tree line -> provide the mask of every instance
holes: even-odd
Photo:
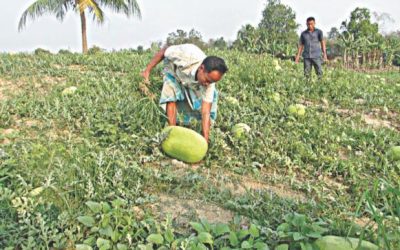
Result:
[[[268,53],[273,56],[285,59],[293,58],[296,52],[299,39],[298,31],[299,25],[296,21],[296,14],[290,6],[284,4],[279,0],[267,0],[267,4],[262,12],[262,17],[257,27],[247,23],[238,31],[235,41],[227,41],[222,37],[205,41],[200,33],[194,29],[187,31],[179,29],[174,32],[169,33],[165,41],[161,42],[153,42],[150,49],[154,50],[165,44],[169,45],[187,43],[193,43],[203,49],[232,49],[254,53]],[[328,58],[338,61],[347,68],[364,69],[389,67],[393,65],[400,66],[400,31],[385,34],[379,31],[379,22],[373,22],[370,9],[358,7],[350,13],[349,20],[342,21],[339,28],[333,26],[327,34],[327,42]],[[79,14],[81,22],[82,48],[83,53],[89,53],[93,51],[102,51],[97,47],[91,50],[88,49],[86,16],[90,15],[101,24],[104,20],[105,14],[104,10],[108,8],[117,13],[122,13],[129,17],[141,17],[139,5],[136,0],[37,0],[24,11],[20,19],[19,30],[23,29],[28,19],[34,19],[47,13],[54,14],[59,20],[63,20],[68,11],[73,10]],[[383,21],[392,19],[387,14],[375,15],[377,20]],[[143,46],[138,46],[135,50],[140,53],[145,51]]]

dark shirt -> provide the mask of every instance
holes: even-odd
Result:
[[[323,33],[322,31],[318,29],[314,29],[313,33],[312,31],[306,30],[301,33],[300,40],[300,45],[304,45],[303,54],[302,53],[303,58],[321,58],[322,51],[321,48],[321,43],[323,40]]]

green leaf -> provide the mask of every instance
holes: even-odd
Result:
[[[87,201],[85,204],[88,206],[91,211],[95,213],[99,213],[102,209],[102,205],[99,203],[91,201]]]
[[[118,198],[114,200],[113,199],[112,204],[114,208],[118,208],[125,205],[126,203],[126,201],[122,199]]]
[[[111,249],[111,246],[110,241],[102,238],[98,238],[96,242],[97,247],[100,249],[104,250]]]
[[[163,244],[164,240],[163,236],[160,234],[150,234],[146,239],[148,242],[160,245]]]
[[[294,241],[298,241],[306,238],[301,234],[298,232],[294,232],[293,235],[293,239]]]
[[[209,222],[204,219],[202,219],[201,222],[203,225],[206,232],[210,232],[211,227],[212,226],[208,223]]]
[[[269,248],[267,244],[262,242],[258,242],[254,244],[253,247],[254,248],[258,250],[269,250]]]
[[[257,225],[251,224],[250,229],[249,227],[249,232],[252,236],[256,238],[260,236],[260,233],[257,227],[255,226]]]
[[[140,250],[153,250],[153,244],[151,243],[149,243],[145,245],[143,244],[139,244],[138,247]]]
[[[168,228],[166,231],[164,236],[165,238],[168,243],[172,243],[173,242],[175,238],[173,233],[171,229]]]
[[[316,223],[313,223],[311,226],[311,227],[314,232],[318,232],[318,233],[322,234],[329,231],[329,230],[325,228],[320,226]]]
[[[289,231],[290,227],[291,226],[287,223],[283,223],[281,224],[277,227],[277,231],[284,232],[285,232]]]
[[[207,243],[212,245],[213,243],[213,239],[212,235],[206,232],[201,232],[198,236],[199,241],[202,243]]]
[[[280,244],[282,245],[278,245],[275,249],[276,250],[288,250],[289,249],[289,245],[287,244]]]
[[[75,246],[76,250],[92,250],[92,247],[88,245],[84,244],[78,244]]]
[[[110,227],[112,226],[108,226],[104,228],[101,228],[99,231],[99,232],[101,235],[111,237],[113,232],[112,228]]]
[[[206,231],[203,226],[202,224],[194,222],[190,222],[190,224],[195,231],[199,234],[202,232],[205,232]]]
[[[117,246],[117,250],[128,250],[128,246],[125,244],[118,243]]]
[[[105,228],[109,226],[109,223],[111,219],[110,214],[108,214],[104,216],[101,221],[101,225],[104,229]]]
[[[225,224],[220,223],[216,225],[214,232],[215,236],[217,236],[217,237],[227,233],[231,231],[230,230],[229,226]]]
[[[300,242],[301,250],[313,250],[313,247],[311,243],[307,242],[306,243]]]
[[[239,241],[236,235],[236,233],[231,231],[229,237],[230,245],[234,247],[236,247],[239,243]]]
[[[238,236],[239,239],[241,240],[248,236],[250,233],[248,230],[240,230]]]
[[[297,212],[294,216],[293,221],[292,219],[292,224],[297,227],[300,227],[306,224],[306,216],[301,214],[297,214]]]
[[[111,235],[111,239],[113,242],[117,242],[121,237],[121,234],[116,230],[114,231],[113,231]]]
[[[244,249],[251,249],[253,247],[251,243],[247,241],[243,241],[241,244],[241,248]]]
[[[198,243],[197,246],[195,246],[194,248],[190,248],[188,249],[197,250],[208,250],[208,248],[202,243]]]
[[[322,237],[322,235],[318,232],[309,232],[311,233],[307,233],[306,236],[312,238],[317,239]]]
[[[96,237],[92,236],[88,238],[83,241],[84,244],[89,245],[93,245],[95,242],[95,238]]]
[[[76,219],[78,219],[78,221],[85,225],[85,226],[90,227],[94,226],[95,222],[94,218],[91,216],[80,216]]]
[[[109,213],[107,212],[111,211],[111,206],[106,202],[102,202],[101,206],[102,204],[102,209],[103,213]]]

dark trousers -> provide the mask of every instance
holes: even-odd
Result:
[[[306,78],[310,78],[311,74],[311,70],[313,66],[314,68],[318,78],[321,78],[323,73],[322,68],[322,59],[320,58],[304,58],[304,74]]]

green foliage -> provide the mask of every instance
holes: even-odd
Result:
[[[65,49],[60,49],[58,52],[58,54],[63,55],[69,55],[74,54],[70,51]]]
[[[351,12],[349,21],[343,21],[341,25],[341,31],[340,35],[337,28],[332,28],[328,36],[328,41],[327,46],[330,57],[333,57],[341,55],[343,58],[343,62],[346,67],[357,68],[381,68],[396,65],[396,56],[400,49],[400,42],[398,34],[394,33],[384,36],[379,33],[379,27],[378,23],[373,23],[371,20],[370,10],[366,8],[357,8]]]
[[[297,27],[299,26],[296,22],[296,15],[294,11],[287,5],[282,4],[279,0],[269,0],[268,3],[262,13],[263,17],[259,24],[259,28],[261,33],[261,38],[265,43],[269,45],[269,49],[266,51],[274,55],[280,52],[283,53],[281,47],[288,45],[293,46],[298,43]]]
[[[51,52],[48,50],[40,48],[36,48],[38,49],[35,49],[34,54],[37,55],[51,55]]]
[[[324,233],[329,232],[325,225],[327,225],[324,221],[312,222],[306,215],[294,213],[292,214],[287,214],[285,217],[285,222],[278,226],[277,230],[281,241],[288,242],[292,249],[312,249],[312,244],[315,239],[321,238]]]
[[[228,44],[223,37],[219,37],[221,38],[214,39],[210,39],[208,43],[208,47],[211,48],[217,49],[219,50],[223,50],[228,49]]]
[[[349,22],[345,21],[342,22],[342,28],[346,29],[350,34],[353,34],[355,39],[358,39],[362,37],[377,36],[379,31],[377,23],[372,23],[371,18],[370,10],[366,8],[361,8],[357,7],[356,9],[351,12]]]
[[[169,33],[165,43],[168,45],[173,45],[189,43],[194,44],[200,48],[203,49],[207,48],[206,47],[206,43],[202,40],[202,36],[200,32],[195,30],[196,29],[192,29],[188,32],[187,32],[183,30],[179,29],[175,32]]]
[[[239,50],[255,53],[271,53],[273,56],[278,55],[284,58],[288,58],[295,55],[295,46],[298,42],[298,36],[296,31],[298,27],[296,20],[296,16],[293,10],[288,6],[283,4],[278,0],[269,0],[267,5],[262,13],[263,17],[257,27],[253,27],[252,25],[248,24],[244,26],[238,31],[236,40],[233,45],[233,47]]]
[[[89,49],[88,52],[89,55],[96,55],[101,53],[105,50],[95,45]]]
[[[310,238],[307,230],[320,220],[327,221],[328,234],[361,238],[375,243],[385,249],[399,249],[398,219],[399,215],[399,164],[388,158],[387,152],[400,141],[399,132],[398,73],[367,74],[326,67],[323,80],[306,82],[302,77],[302,66],[278,60],[279,71],[272,57],[235,51],[211,50],[206,53],[223,57],[229,63],[230,71],[218,85],[220,96],[218,119],[211,130],[210,145],[206,158],[200,164],[175,166],[160,150],[160,134],[167,120],[157,103],[141,95],[138,84],[142,81],[139,73],[151,57],[151,51],[140,54],[134,51],[106,52],[91,56],[77,54],[65,55],[0,54],[0,78],[2,83],[0,111],[0,218],[0,248],[32,249],[105,248],[129,249],[172,248],[211,248],[210,241],[215,249],[256,248],[263,249],[296,245]],[[231,222],[207,223],[199,220],[195,208],[190,215],[167,219],[158,217],[157,206],[175,211],[184,206],[180,202],[190,197],[206,209],[212,204],[244,219]],[[232,125],[243,122],[252,128],[244,140],[235,140],[231,133]],[[154,70],[149,88],[158,98],[162,82],[161,67]],[[301,119],[288,115],[287,108],[295,102],[306,106],[306,115]],[[297,227],[285,220],[285,215],[295,213],[307,216],[305,225]],[[290,224],[290,237],[279,239],[277,227],[284,223]],[[161,198],[165,193],[178,198],[166,206]],[[366,123],[365,116],[384,122],[381,127]],[[78,89],[71,95],[62,95],[63,90],[73,85]],[[357,225],[358,220],[366,221],[366,225]]]

